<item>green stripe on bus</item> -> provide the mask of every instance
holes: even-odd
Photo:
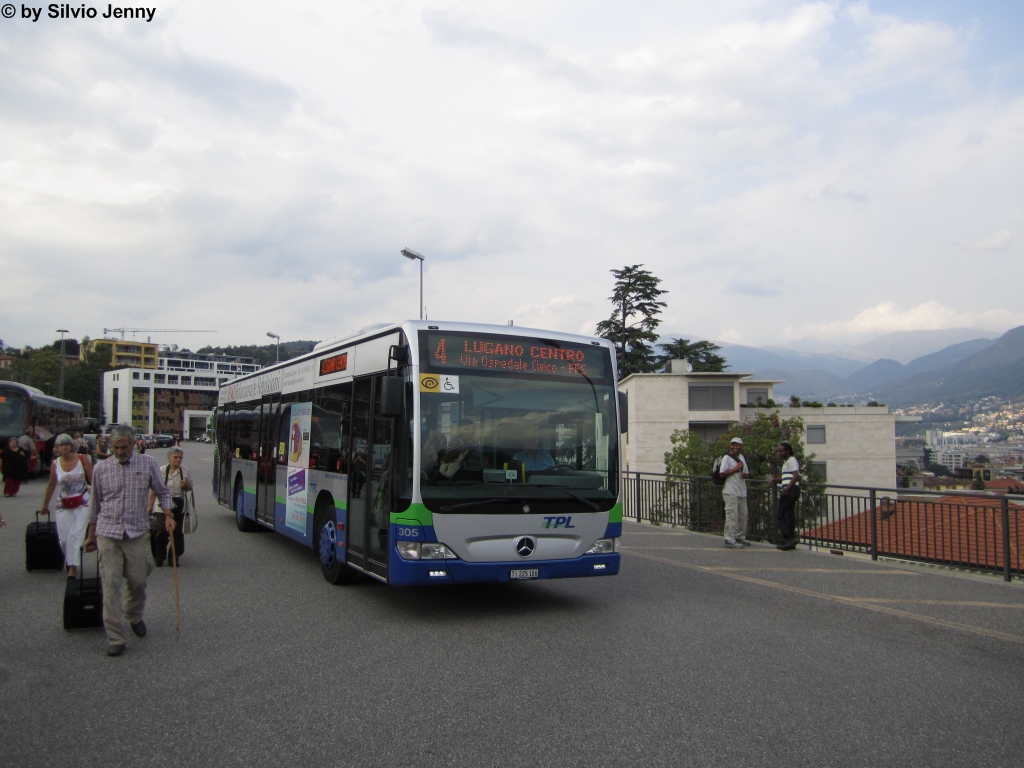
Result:
[[[393,512],[390,516],[391,523],[409,525],[414,524],[418,524],[422,526],[432,526],[432,512],[421,503],[414,503],[400,512]]]
[[[618,503],[609,510],[609,523],[621,523],[623,515],[623,507],[622,503]]]

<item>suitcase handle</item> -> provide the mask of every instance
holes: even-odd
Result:
[[[56,522],[47,513],[47,531],[49,535],[55,535]],[[36,524],[39,525],[40,523],[40,512],[37,510],[35,514]]]
[[[78,577],[79,581],[84,582],[84,566],[85,554],[84,547],[80,547],[79,551],[80,553],[80,564],[78,570]],[[99,552],[97,547],[96,554],[96,578],[100,580],[99,563]]]

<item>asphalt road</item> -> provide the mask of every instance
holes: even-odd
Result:
[[[0,531],[0,764],[13,766],[146,765],[634,766],[639,765],[861,766],[1020,765],[1024,760],[1024,588],[988,577],[951,576],[947,572],[758,546],[725,551],[715,537],[627,524],[622,572],[618,577],[466,587],[396,589],[369,582],[338,588],[324,582],[311,552],[271,533],[243,534],[208,494],[213,449],[189,444],[185,462],[198,477],[201,527],[188,541],[181,570],[182,630],[175,640],[172,573],[164,567],[150,577],[147,639],[131,639],[123,657],[107,658],[102,630],[67,633],[61,629],[62,573],[24,571],[24,528],[42,497],[43,482],[28,483],[17,499],[0,499],[8,527]]]

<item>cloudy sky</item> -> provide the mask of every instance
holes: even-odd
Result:
[[[610,269],[639,262],[662,278],[668,292],[663,330],[759,346],[810,337],[836,342],[859,341],[886,331],[962,327],[999,331],[1024,323],[1021,283],[1024,234],[1024,12],[1016,2],[613,2],[461,2],[160,0],[153,21],[121,20],[0,19],[0,333],[8,345],[47,343],[59,326],[79,337],[113,326],[216,328],[217,335],[158,335],[156,340],[190,345],[264,342],[266,330],[291,338],[323,338],[367,323],[417,316],[417,266],[398,254],[406,246],[426,254],[425,300],[428,316],[586,332],[609,313]]]

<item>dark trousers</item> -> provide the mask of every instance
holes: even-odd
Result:
[[[160,520],[160,525],[151,537],[152,554],[158,564],[162,564],[165,560],[172,564],[172,555],[170,547],[170,537]],[[184,517],[184,497],[174,497],[172,515],[176,525],[174,533],[174,547],[178,557],[184,554],[185,542],[182,526]]]
[[[21,480],[12,477],[4,479],[4,496],[16,496],[20,488]]]
[[[788,493],[781,492],[779,496],[778,507],[776,515],[776,521],[782,542],[791,541],[795,536],[795,508],[799,495],[798,486],[794,485]]]

